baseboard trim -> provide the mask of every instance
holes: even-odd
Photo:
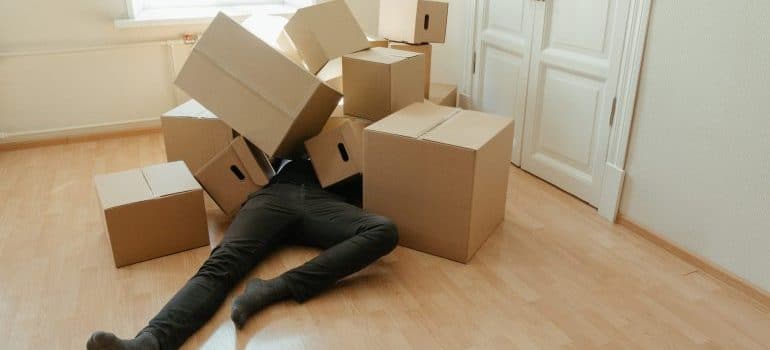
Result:
[[[643,227],[629,220],[621,214],[617,218],[617,224],[625,227],[636,234],[676,256],[699,269],[718,280],[734,288],[755,300],[766,308],[770,308],[770,294],[752,283],[728,271],[709,260],[691,252],[675,243],[665,238],[661,235]]]
[[[134,135],[160,131],[160,122],[159,118],[149,118],[111,123],[95,124],[73,127],[43,130],[39,131],[8,134],[0,138],[0,151],[44,146],[89,141],[114,137]]]

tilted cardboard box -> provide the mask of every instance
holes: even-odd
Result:
[[[241,25],[262,40],[291,60],[291,61],[305,69],[309,69],[307,65],[300,56],[294,44],[288,36],[284,29],[289,20],[293,16],[263,15],[255,15],[246,19]],[[342,94],[342,75],[341,58],[338,57],[329,61],[315,76],[322,81]]]
[[[445,43],[448,12],[448,3],[436,1],[414,0],[384,0],[380,2],[379,35],[389,40],[417,44],[430,42],[435,43]]]
[[[366,49],[370,47],[368,39],[348,7],[343,0],[336,0],[298,9],[294,15],[285,26],[285,31],[291,39],[311,73],[317,73],[331,60],[346,54]]]
[[[250,149],[243,137],[236,137],[229,146],[213,158],[196,173],[195,177],[200,183],[209,195],[217,204],[225,214],[232,215],[236,213],[247,199],[250,194],[259,190],[267,185],[275,173],[266,155],[257,149]]]
[[[375,47],[367,50],[343,56],[342,60],[343,68],[343,84],[346,90],[344,108],[345,114],[368,119],[375,121],[415,102],[420,102],[424,100],[424,55],[417,53],[386,48]]]
[[[401,245],[460,262],[468,262],[489,236],[503,220],[513,137],[513,123],[511,119],[478,112],[468,111],[419,102],[367,127],[364,132],[364,162],[363,171],[364,193],[364,209],[391,218],[398,227]]]
[[[429,100],[434,103],[442,106],[455,107],[457,106],[457,85],[438,83],[432,83],[430,87],[430,93]]]
[[[167,112],[161,116],[161,123],[164,139],[167,161],[184,161],[193,174],[202,166],[222,150],[228,146],[237,133],[195,100],[190,100],[185,103]]]
[[[320,183],[324,188],[335,184],[361,173],[362,165],[362,135],[364,128],[371,124],[371,121],[360,118],[346,116],[344,117],[334,117],[330,119],[322,133],[306,141],[306,149]]]
[[[113,255],[115,266],[120,267],[164,256],[191,249],[209,245],[209,239],[203,195],[203,191],[183,162],[178,161],[115,173],[95,176],[95,183]]]
[[[175,81],[178,86],[239,133],[269,155],[278,157],[291,155],[301,151],[305,140],[319,133],[321,129],[341,98],[341,94],[325,84],[227,16],[220,13],[213,21],[196,45]]]
[[[389,46],[393,49],[422,53],[425,58],[425,98],[429,98],[430,91],[431,77],[432,48],[432,44],[421,44],[417,45],[413,44],[395,43],[390,43]]]

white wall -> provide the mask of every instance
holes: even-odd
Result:
[[[153,119],[176,103],[173,85],[173,69],[170,50],[185,54],[186,48],[167,45],[162,41],[179,38],[183,32],[200,32],[205,26],[197,25],[116,30],[112,20],[126,15],[125,0],[26,0],[0,2],[0,135],[19,136],[38,133],[45,130],[58,130],[97,124],[119,124],[136,120]]]
[[[682,0],[677,1],[654,1],[648,42],[630,148],[627,182],[623,193],[621,213],[632,221],[656,232],[770,292],[770,64],[770,21],[770,0]]]
[[[182,96],[172,85],[174,72],[189,51],[189,46],[177,43],[167,44],[168,39],[176,41],[186,32],[203,32],[205,25],[193,25],[115,29],[113,19],[126,16],[125,0],[26,0],[0,2],[0,136],[22,137],[37,134],[45,130],[60,130],[91,125],[118,124],[140,120],[154,120],[163,112],[174,106]],[[465,17],[463,10],[467,0],[452,0],[446,45],[435,45],[433,76],[436,81],[457,83],[461,81],[465,36]],[[377,33],[379,0],[346,0],[365,31],[373,34]],[[57,53],[52,51],[72,49],[76,52]]]

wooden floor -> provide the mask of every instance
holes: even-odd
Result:
[[[509,198],[505,222],[467,266],[402,248],[318,298],[301,305],[289,302],[268,308],[238,333],[228,318],[230,298],[209,324],[184,345],[188,349],[699,349],[770,349],[770,312],[750,299],[623,228],[602,221],[594,209],[514,167],[510,173]],[[164,162],[163,142],[158,133],[143,135],[11,151],[0,153],[0,342],[2,349],[82,349],[92,330],[110,330],[124,337],[132,336],[155,314],[207,257],[207,247],[119,269],[114,269],[92,182],[93,175]],[[272,256],[252,274],[270,278],[316,254],[311,249],[288,248]],[[218,239],[226,222],[209,202],[212,236]]]

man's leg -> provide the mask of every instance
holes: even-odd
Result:
[[[318,247],[326,250],[308,262],[271,280],[255,279],[249,282],[257,292],[262,288],[288,288],[294,300],[302,302],[319,293],[344,277],[362,269],[393,250],[398,242],[397,229],[391,221],[384,217],[366,213],[360,208],[348,204],[330,194],[317,189],[308,191],[304,201],[302,222],[296,236],[289,242]],[[257,293],[252,293],[248,290],[237,299],[246,300],[259,300],[261,296]],[[260,309],[256,309],[246,315],[246,319]]]
[[[362,209],[339,200],[335,195],[319,190],[307,192],[301,228],[293,242],[325,249],[321,254],[302,265],[285,273],[281,277],[286,280],[295,300],[302,302],[318,294],[341,279],[362,269],[391,252],[398,245],[398,230],[391,220],[383,216],[367,213]]]
[[[136,339],[146,339],[149,333],[156,339],[160,349],[177,349],[188,338],[208,321],[224,300],[228,292],[272,249],[286,236],[288,231],[299,219],[299,211],[297,206],[299,193],[298,187],[290,185],[274,185],[258,193],[245,204],[229,227],[220,245],[214,249],[210,256],[200,269],[149,323],[147,327],[140,332]],[[132,347],[131,341],[122,341],[107,333],[95,333],[88,343],[88,350],[103,349],[153,349],[153,347]]]

